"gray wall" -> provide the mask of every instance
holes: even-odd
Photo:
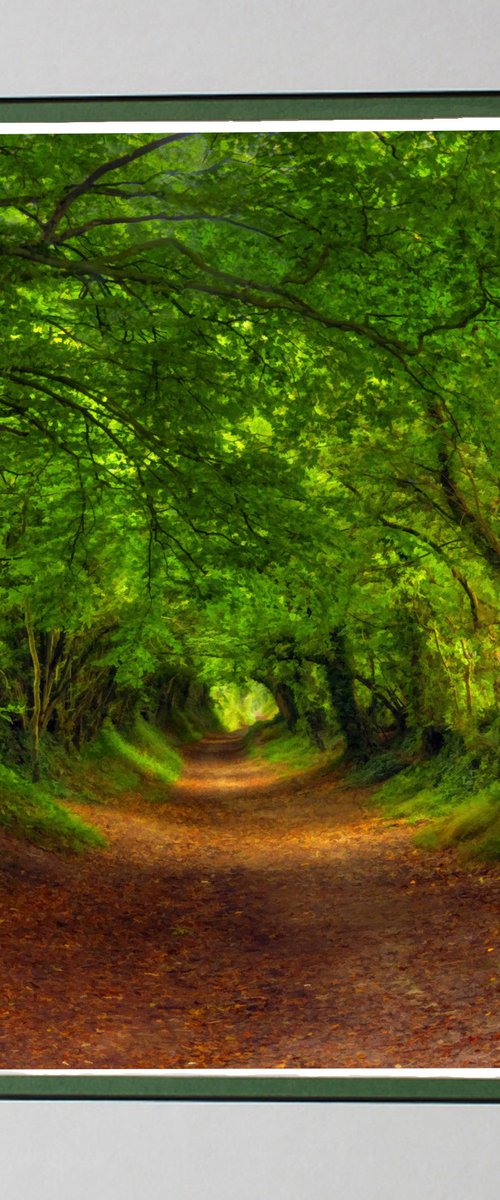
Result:
[[[1,97],[105,94],[233,93],[307,91],[490,90],[499,89],[500,12],[497,0],[338,0],[162,0],[82,0],[81,4],[60,0],[19,0],[3,6],[0,46],[0,93]]]
[[[197,1200],[369,1200],[492,1200],[497,1197],[500,1162],[500,1109],[494,1106],[373,1103],[264,1103],[162,1102],[0,1101],[0,1191],[11,1200]]]

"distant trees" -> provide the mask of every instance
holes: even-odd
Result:
[[[184,679],[205,690],[219,678],[264,680],[292,729],[302,723],[316,739],[327,722],[339,722],[352,753],[365,758],[386,728],[415,729],[430,743],[448,730],[470,731],[492,714],[498,663],[496,577],[499,559],[496,395],[498,387],[498,132],[457,132],[141,135],[29,135],[1,137],[0,259],[2,346],[0,365],[1,605],[0,706],[7,738],[30,742],[35,776],[44,732],[80,746],[108,715],[123,721],[136,705],[154,704],[166,680]]]

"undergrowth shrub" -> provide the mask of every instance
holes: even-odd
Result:
[[[179,777],[182,766],[182,759],[177,751],[161,733],[138,717],[130,734],[126,737],[111,724],[106,725],[101,734],[101,744],[109,754],[125,761],[139,776],[160,781],[170,787]]]
[[[371,757],[367,762],[355,767],[349,774],[347,783],[361,786],[366,786],[382,782],[405,770],[408,766],[408,759],[392,751],[384,751]]]
[[[500,859],[500,782],[495,782],[483,788],[469,799],[456,807],[451,816],[419,834],[416,840],[421,846],[432,848],[449,848],[458,844],[460,855],[465,858],[484,860]]]
[[[373,798],[373,803],[381,805],[387,817],[406,818],[410,823],[425,823],[427,827],[419,832],[416,841],[420,846],[448,848],[457,845],[463,857],[482,859],[500,859],[500,796],[498,742],[490,724],[481,738],[476,736],[469,747],[461,736],[450,738],[434,758],[403,765],[384,782]],[[370,762],[363,783],[376,782],[377,765],[375,761],[375,770],[370,773]]]
[[[291,732],[283,721],[274,719],[268,722],[261,722],[251,728],[244,739],[248,753],[254,757],[261,757],[287,775],[297,774],[311,769],[315,767],[327,769],[334,766],[341,756],[344,749],[338,735],[324,751],[313,744],[309,735],[301,731]]]
[[[48,790],[39,784],[33,784],[19,772],[0,763],[0,826],[29,842],[46,849],[78,852],[90,847],[106,845],[106,841],[99,831],[86,823],[53,799]]]
[[[206,730],[198,727],[194,719],[185,712],[178,710],[171,717],[171,731],[177,741],[190,743],[200,741],[203,737]]]

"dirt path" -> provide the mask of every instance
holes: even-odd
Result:
[[[462,871],[452,854],[426,855],[414,851],[409,831],[398,822],[390,826],[363,808],[365,793],[344,790],[337,779],[279,781],[269,769],[243,757],[237,738],[214,739],[190,750],[183,779],[162,807],[131,798],[126,808],[78,806],[77,811],[102,828],[110,840],[109,849],[78,859],[42,852],[2,836],[0,876],[0,1068],[373,1067],[475,1067],[499,1065],[498,987],[498,871]]]

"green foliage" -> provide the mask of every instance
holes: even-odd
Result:
[[[189,743],[200,741],[207,729],[202,727],[198,727],[194,722],[192,716],[188,716],[185,711],[177,711],[173,717],[171,724],[171,728],[172,732],[179,742],[188,744]]]
[[[419,844],[432,848],[448,848],[458,845],[462,858],[475,859],[484,861],[500,859],[500,783],[497,781],[480,790],[471,798],[459,805],[449,818],[439,823],[436,828],[426,831],[418,840]]]
[[[416,821],[424,819],[428,816],[440,816],[456,806],[463,798],[473,794],[479,785],[480,777],[476,755],[465,753],[460,745],[451,748],[447,747],[437,756],[427,761],[420,761],[407,766],[383,785],[376,795],[377,803],[382,802],[388,815],[396,817],[403,816]]]
[[[451,739],[436,757],[404,766],[377,790],[372,800],[390,818],[403,818],[414,824],[423,825],[414,841],[422,847],[449,847],[459,844],[462,855],[482,859],[499,857],[500,786],[498,782],[498,746],[485,739],[482,753],[466,748],[460,738]],[[366,783],[378,782],[367,764],[367,769],[351,773],[351,781]]]
[[[408,759],[393,751],[385,751],[374,755],[365,763],[351,770],[346,781],[346,786],[368,786],[385,781],[404,771],[408,768]]]
[[[181,757],[164,736],[144,721],[137,719],[130,737],[124,736],[110,724],[106,725],[101,734],[102,743],[109,754],[125,760],[140,776],[158,781],[170,787],[179,777],[182,765]]]
[[[281,775],[288,776],[296,775],[314,768],[325,770],[333,767],[342,755],[342,747],[334,743],[326,751],[321,751],[313,745],[306,733],[291,733],[283,722],[275,720],[253,726],[246,736],[246,743],[250,756],[263,759],[270,763]]]
[[[495,585],[500,557],[497,492],[498,296],[499,137],[496,131],[415,131],[384,133],[327,132],[26,135],[2,138],[0,261],[2,362],[0,368],[0,423],[4,452],[0,468],[0,736],[9,762],[31,762],[34,777],[47,768],[43,747],[48,738],[74,752],[86,749],[108,720],[116,731],[130,729],[138,711],[181,741],[253,717],[253,687],[262,687],[298,739],[286,751],[304,761],[342,733],[350,758],[366,763],[364,781],[383,779],[401,765],[389,739],[406,737],[432,749],[453,736],[479,755],[498,696],[498,603]],[[433,813],[462,787],[448,763],[449,786],[426,765],[396,775],[388,801]],[[114,753],[132,768],[169,780],[176,766],[143,738],[115,732]]]
[[[96,830],[60,804],[56,803],[48,791],[30,783],[19,773],[0,764],[0,826],[12,832],[17,836],[46,849],[79,852],[89,848],[106,846],[105,838]]]
[[[256,757],[262,757],[285,775],[292,775],[306,771],[318,763],[320,756],[306,736],[294,734],[282,728],[273,738],[254,743],[250,752]]]
[[[252,726],[256,720],[269,720],[276,714],[276,705],[270,693],[259,684],[251,684],[245,689],[231,682],[221,685],[214,685],[211,690],[217,716],[219,717],[222,728],[232,731],[248,726]]]

